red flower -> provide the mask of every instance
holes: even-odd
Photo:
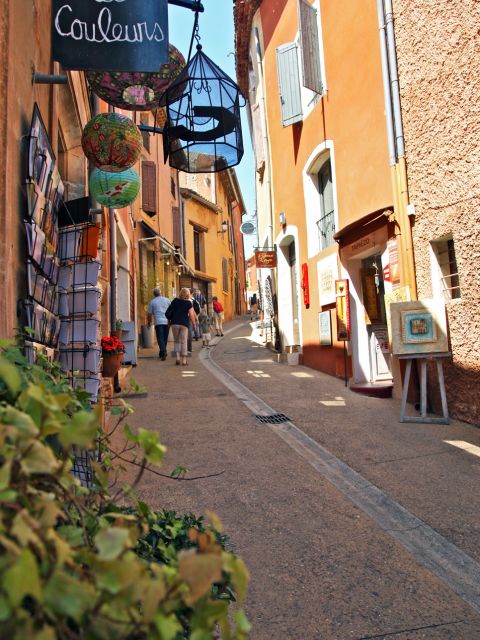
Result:
[[[125,344],[118,339],[117,337],[113,336],[104,336],[101,340],[101,344],[102,350],[104,354],[120,354],[125,352]]]

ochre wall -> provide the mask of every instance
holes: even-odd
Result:
[[[310,308],[306,308],[301,298],[304,363],[338,375],[343,374],[343,343],[337,343],[333,348],[319,347],[318,313],[321,309],[319,305],[317,270],[317,261],[336,250],[335,246],[307,260],[306,217],[302,171],[315,148],[325,140],[333,140],[338,206],[338,230],[369,213],[392,205],[392,190],[389,164],[376,2],[364,2],[360,11],[358,0],[345,0],[340,3],[322,0],[320,4],[327,93],[304,118],[303,122],[286,127],[282,127],[276,60],[276,47],[294,41],[298,30],[297,2],[281,2],[277,0],[263,0],[260,10],[265,51],[264,68],[268,125],[271,149],[274,210],[274,239],[280,232],[278,212],[285,212],[288,225],[297,226],[299,234],[298,270],[305,261],[309,266]],[[335,336],[335,321],[333,317],[332,332]]]
[[[480,19],[480,4],[474,0],[399,0],[394,3],[395,22],[410,199],[415,205],[415,221],[413,235],[419,298],[432,296],[429,242],[452,232],[460,277],[461,299],[446,304],[454,363],[446,363],[447,396],[451,413],[470,422],[480,423],[480,279],[478,265],[480,257],[480,125],[479,116],[480,40],[478,34]]]

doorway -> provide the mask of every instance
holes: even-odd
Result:
[[[392,380],[391,365],[391,355],[389,345],[384,298],[385,293],[381,257],[379,253],[362,260],[362,267],[361,271],[363,302],[368,336],[370,369],[370,382]]]

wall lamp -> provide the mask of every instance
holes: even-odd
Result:
[[[216,232],[218,233],[216,234],[224,234],[228,229],[228,221],[224,220],[221,224],[221,230]]]

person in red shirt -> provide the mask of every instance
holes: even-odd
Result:
[[[216,333],[217,336],[223,336],[223,328],[224,312],[222,304],[218,301],[218,297],[214,296],[212,299],[213,308],[215,321]]]

